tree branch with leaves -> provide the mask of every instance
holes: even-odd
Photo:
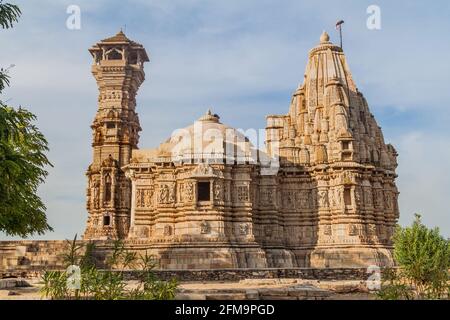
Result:
[[[48,174],[44,167],[52,166],[45,154],[48,150],[48,143],[44,136],[35,125],[36,115],[20,107],[16,109],[7,105],[0,99],[0,230],[9,235],[25,237],[34,233],[42,234],[46,231],[52,230],[47,222],[45,205],[37,194],[37,189]],[[20,9],[15,5],[0,1],[0,26],[4,29],[10,29],[21,15]],[[0,95],[4,89],[10,85],[9,69],[0,69]]]

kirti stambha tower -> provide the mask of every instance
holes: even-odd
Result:
[[[131,199],[130,183],[121,168],[129,163],[133,149],[137,149],[138,144],[140,127],[138,115],[136,111],[136,94],[145,77],[144,68],[144,63],[150,61],[143,46],[128,39],[121,30],[119,33],[94,45],[89,51],[93,57],[92,72],[97,82],[99,90],[98,105],[98,110],[91,126],[93,133],[93,162],[89,167],[86,174],[88,178],[87,197],[87,208],[89,215],[86,229],[84,235],[84,239],[121,239],[126,237],[129,227]]]

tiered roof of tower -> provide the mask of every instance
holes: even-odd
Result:
[[[269,144],[279,139],[280,154],[286,163],[315,164],[343,162],[355,162],[380,166],[388,170],[395,170],[397,165],[396,158],[397,154],[392,145],[385,144],[381,129],[377,124],[374,117],[370,111],[366,99],[358,90],[354,82],[342,48],[331,43],[328,33],[324,32],[320,38],[320,43],[309,52],[309,58],[303,82],[294,93],[288,114],[284,116],[268,116],[268,136]]]
[[[120,47],[124,46],[141,52],[143,61],[148,62],[149,58],[145,49],[141,44],[136,42],[129,39],[121,29],[117,34],[111,37],[104,39],[97,43],[91,48],[90,47],[89,51],[92,55],[95,51],[99,51],[103,46],[113,47],[117,46]]]

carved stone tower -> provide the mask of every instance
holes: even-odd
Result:
[[[137,149],[139,136],[141,129],[136,111],[136,94],[145,77],[144,68],[144,62],[150,61],[143,46],[128,39],[121,30],[119,33],[94,45],[89,51],[93,57],[92,72],[97,82],[99,90],[98,110],[91,126],[93,133],[93,162],[89,167],[86,174],[88,178],[87,197],[87,209],[89,213],[87,226],[83,239],[120,239],[126,237],[129,227],[131,199],[130,184],[121,168],[129,163],[133,149]]]
[[[292,246],[298,261],[306,261],[305,266],[318,267],[344,267],[391,264],[392,237],[399,214],[398,201],[399,193],[395,184],[397,163],[397,152],[391,144],[385,143],[382,131],[370,110],[367,102],[363,95],[357,88],[342,48],[331,43],[328,33],[324,32],[320,38],[320,43],[311,50],[303,82],[294,93],[288,115],[272,115],[268,117],[267,134],[268,151],[273,155],[279,150],[281,167],[279,175],[288,183],[301,184],[301,179],[309,178],[310,198],[313,210],[302,214],[296,222],[289,224],[285,222],[284,226],[294,228],[296,234],[301,234],[302,247]],[[290,189],[283,193],[285,199],[289,197]],[[292,210],[292,205],[287,204],[287,208]],[[304,249],[309,245],[314,250]],[[297,170],[298,179],[293,173]]]

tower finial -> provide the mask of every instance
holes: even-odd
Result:
[[[328,43],[330,39],[330,38],[327,32],[326,33],[325,29],[320,37],[320,43]]]

